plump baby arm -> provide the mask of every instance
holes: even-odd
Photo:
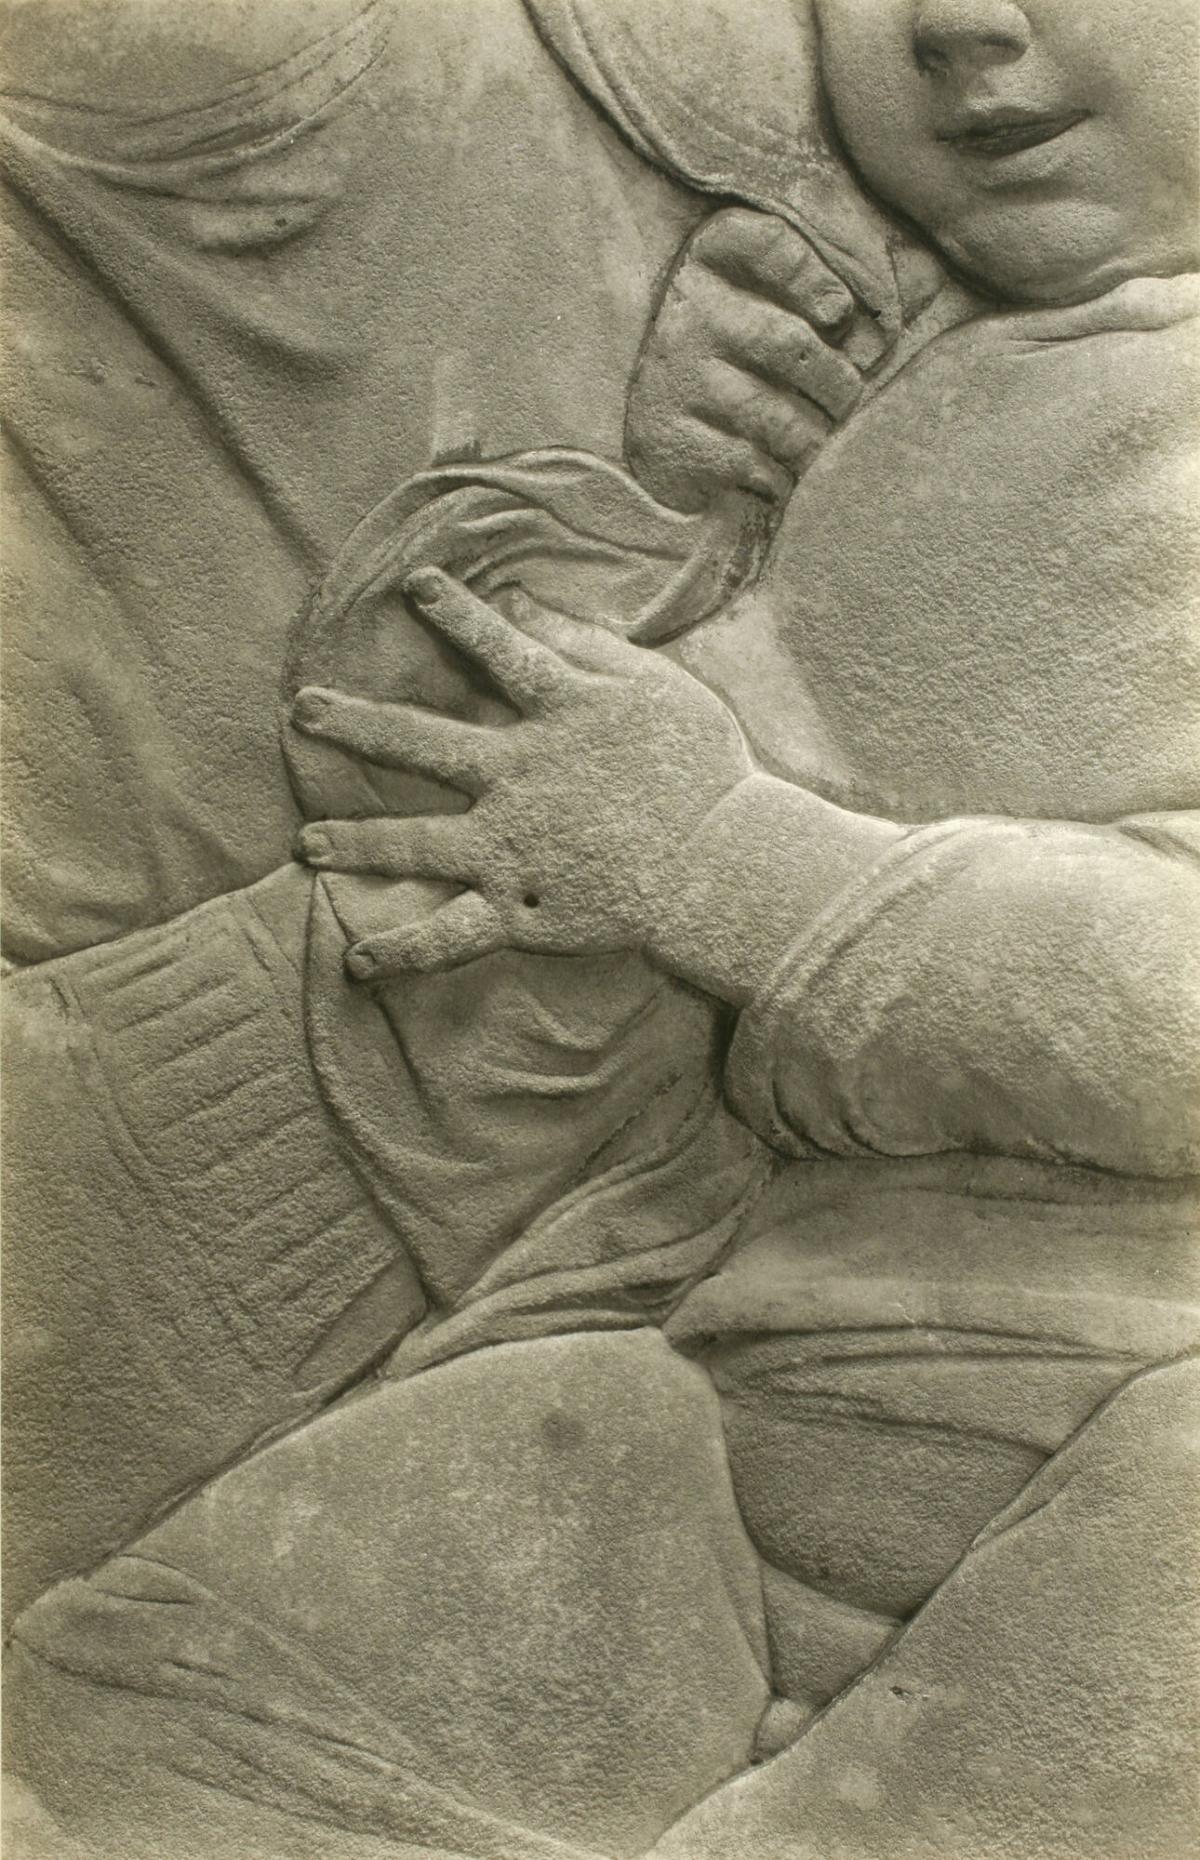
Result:
[[[391,821],[323,821],[304,830],[301,855],[321,869],[453,880],[462,890],[421,922],[371,934],[347,949],[348,971],[362,983],[453,967],[507,947],[563,955],[640,948],[660,967],[742,1011],[727,1074],[734,1104],[749,1125],[785,1152],[900,1155],[976,1149],[1070,1160],[1127,1172],[1171,1175],[1195,1166],[1200,1119],[1193,1088],[1200,1007],[1191,925],[1200,918],[1200,865],[1187,815],[1103,825],[993,817],[953,819],[917,828],[846,810],[756,769],[732,715],[713,692],[661,655],[645,652],[598,628],[524,604],[519,627],[437,570],[422,570],[406,587],[432,625],[496,677],[521,716],[505,729],[472,726],[415,706],[369,703],[313,687],[296,700],[299,727],[366,757],[460,782],[476,797],[465,814]]]
[[[1033,1156],[1151,1176],[1184,1174],[1200,1166],[1200,947],[1200,824],[1196,815],[1172,814],[1101,825],[991,818],[953,820],[908,832],[852,817],[762,777],[764,786],[735,793],[706,829],[724,844],[724,862],[696,856],[694,881],[659,929],[660,956],[704,984],[703,964],[722,966],[725,993],[756,987],[740,1018],[726,1076],[738,1112],[773,1145],[793,1154],[905,1155],[964,1149]],[[871,834],[893,838],[814,916],[818,886],[835,876],[829,849],[840,846],[845,869],[867,851]],[[789,901],[804,927],[765,976]],[[789,856],[783,828],[789,812],[796,836]]]

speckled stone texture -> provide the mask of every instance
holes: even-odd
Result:
[[[1200,1839],[1200,1563],[1197,1559],[1200,1099],[1199,17],[1189,0],[135,0],[0,0],[5,366],[5,1853],[31,1860],[1175,1860]]]

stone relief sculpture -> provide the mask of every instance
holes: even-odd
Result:
[[[8,1761],[12,1853],[72,1860],[624,1860],[963,1860],[1183,1855],[1195,1841],[1197,1172],[1196,114],[1200,24],[1185,0],[370,0],[176,12],[10,2],[4,117],[10,322],[8,1036]]]

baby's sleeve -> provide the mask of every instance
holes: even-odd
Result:
[[[1111,825],[989,818],[955,819],[905,834],[792,945],[740,1019],[728,1061],[727,1088],[738,1114],[774,1146],[792,1155],[909,1155],[962,1149],[1023,1155],[1155,1177],[1190,1173],[1200,1161],[1200,815],[1174,813],[1134,817]]]

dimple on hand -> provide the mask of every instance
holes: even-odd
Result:
[[[484,669],[519,714],[515,722],[495,727],[470,724],[416,706],[363,700],[315,686],[299,692],[292,712],[297,727],[381,766],[404,768],[455,785],[473,798],[466,813],[319,822],[301,831],[298,855],[315,868],[380,876],[434,878],[461,884],[461,893],[424,919],[368,937],[348,950],[347,967],[358,980],[380,980],[404,971],[446,968],[504,947],[566,954],[641,947],[651,934],[690,836],[703,818],[752,768],[737,722],[719,698],[676,664],[593,626],[518,599],[519,625],[507,619],[438,569],[419,570],[404,589],[432,628]]]

